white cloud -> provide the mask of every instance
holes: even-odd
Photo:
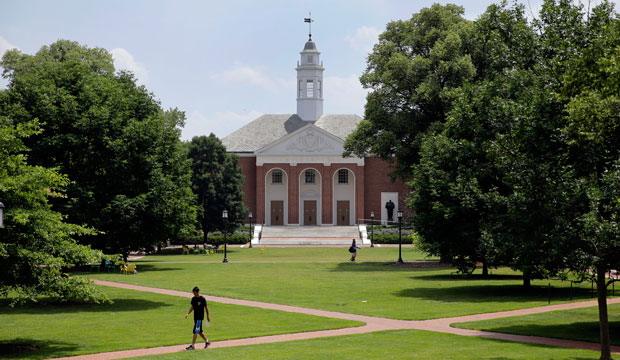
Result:
[[[347,77],[327,77],[324,82],[325,112],[335,114],[356,114],[363,117],[364,113],[364,107],[369,90],[363,88],[359,80],[359,76],[355,75],[351,75]]]
[[[380,30],[374,27],[363,26],[356,29],[355,35],[351,36],[347,35],[344,40],[349,43],[350,47],[358,51],[365,53],[369,53],[377,42],[378,41],[378,37],[381,32]]]
[[[12,44],[7,40],[4,37],[0,36],[0,58],[3,58],[2,57],[7,50],[12,49],[16,49],[21,50],[20,48],[15,45]],[[8,84],[7,80],[1,77],[0,78],[0,89],[7,88]]]
[[[260,112],[253,110],[243,114],[228,111],[226,112],[217,112],[211,116],[206,116],[199,111],[193,111],[187,118],[185,127],[183,128],[181,140],[191,140],[192,137],[206,135],[213,133],[221,139],[236,130],[264,114]]]
[[[114,65],[117,70],[127,70],[133,72],[137,78],[139,83],[144,84],[148,84],[148,72],[144,64],[136,61],[131,53],[126,50],[122,48],[116,48],[111,50],[110,51],[114,60]]]
[[[210,78],[222,83],[240,83],[251,84],[265,89],[274,92],[280,91],[286,89],[294,89],[295,80],[291,78],[289,79],[278,78],[270,75],[263,69],[259,67],[252,67],[236,62],[233,68],[219,73],[212,74]]]

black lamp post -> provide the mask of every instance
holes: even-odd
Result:
[[[399,225],[399,258],[397,262],[400,263],[404,263],[402,259],[401,246],[402,248],[402,236],[401,232],[402,228],[402,220],[403,214],[402,210],[398,210],[397,213]]]
[[[370,213],[371,221],[371,247],[374,247],[374,216],[374,212],[372,212]]]
[[[249,248],[252,248],[252,214],[251,210],[248,215],[249,217],[249,239],[250,243]]]
[[[0,228],[4,228],[4,209],[5,207],[3,203],[1,201],[0,204]]]
[[[227,228],[228,214],[227,210],[223,210],[222,215],[222,216],[224,223],[224,240],[225,244],[224,251],[225,249],[223,263],[228,263],[227,254],[227,247],[226,232]]]

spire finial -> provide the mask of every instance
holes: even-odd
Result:
[[[308,18],[304,18],[304,22],[310,23],[309,24],[309,41],[313,40],[311,38],[312,34],[311,33],[311,23],[315,20],[312,20],[311,16],[311,12],[309,12],[309,16]]]

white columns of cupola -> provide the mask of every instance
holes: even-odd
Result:
[[[316,121],[323,113],[323,73],[324,69],[320,60],[320,52],[316,49],[316,45],[311,38],[305,43],[304,50],[300,52],[301,60],[297,64],[297,114],[302,120],[309,121]]]

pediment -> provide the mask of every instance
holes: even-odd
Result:
[[[343,145],[345,141],[316,126],[310,124],[256,151],[256,155],[341,155],[344,150]]]

